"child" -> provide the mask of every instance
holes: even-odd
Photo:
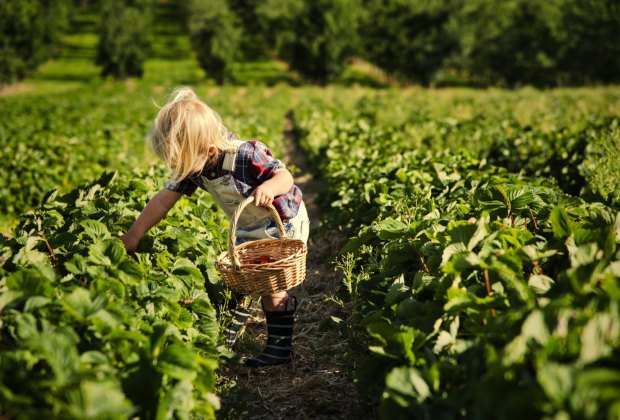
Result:
[[[285,226],[289,237],[307,242],[309,231],[309,221],[300,189],[294,185],[293,177],[281,162],[273,157],[271,151],[263,144],[257,141],[236,141],[224,126],[219,115],[198,98],[190,88],[182,87],[176,89],[157,115],[149,136],[150,144],[154,152],[172,169],[171,180],[147,204],[128,232],[121,237],[128,252],[134,252],[140,240],[149,229],[158,223],[184,194],[191,196],[199,186],[208,191],[223,210],[231,216],[241,201],[250,196],[254,196],[254,203],[247,206],[238,219],[237,244],[247,241],[278,236],[278,230],[266,207],[271,203],[276,208]],[[291,359],[291,348],[296,298],[285,291],[261,297],[267,322],[268,332],[267,345],[261,354],[245,361],[247,366],[256,367],[286,363]],[[249,311],[239,305],[234,312],[235,320],[226,333],[228,344],[232,344],[249,316]]]

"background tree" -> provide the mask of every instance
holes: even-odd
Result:
[[[266,31],[262,30],[257,12],[258,7],[262,4],[263,0],[228,0],[229,7],[238,19],[238,24],[242,29],[239,45],[240,54],[244,60],[260,60],[268,57],[269,37],[271,31]]]
[[[25,77],[31,71],[55,54],[60,43],[62,35],[67,28],[68,12],[71,6],[71,2],[67,0],[22,0],[18,1],[0,1],[0,84],[7,84]]]
[[[501,2],[490,0],[471,0],[462,3],[462,7],[458,13],[458,22],[456,29],[460,35],[460,55],[463,68],[486,83],[513,86],[520,84],[548,85],[556,83],[557,58],[559,46],[556,36],[561,17],[560,9],[556,3],[539,0],[508,0]]]
[[[457,43],[448,29],[451,13],[455,8],[454,3],[447,0],[432,0],[413,2],[406,0],[366,0],[364,18],[360,31],[362,42],[362,56],[387,72],[402,80],[415,81],[428,85],[436,71],[440,68],[448,56],[455,50]]]
[[[218,84],[223,84],[232,78],[232,67],[239,54],[239,48],[242,32],[238,19],[230,9],[226,0],[190,0],[187,5],[188,25],[191,42],[198,59],[200,65],[208,75],[214,78]]]
[[[272,31],[272,39],[281,58],[285,60],[291,68],[310,80],[320,83],[326,83],[334,80],[341,75],[357,44],[357,29],[361,7],[359,0],[319,0],[307,2],[302,0],[266,0],[259,6],[258,11],[264,30]]]
[[[118,79],[124,79],[131,76],[143,76],[143,64],[147,56],[149,47],[148,36],[148,30],[151,19],[151,0],[101,0],[101,18],[99,26],[99,38],[97,61],[102,67],[102,76],[110,75]]]
[[[566,0],[561,6],[562,13],[559,38],[560,49],[559,70],[564,76],[564,81],[569,83],[616,82],[620,81],[620,3],[616,0]]]

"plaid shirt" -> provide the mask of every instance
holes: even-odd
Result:
[[[243,143],[238,149],[233,176],[238,190],[243,197],[249,197],[257,186],[274,176],[276,170],[286,167],[280,160],[274,158],[271,151],[262,143],[254,140]],[[225,153],[221,153],[216,163],[209,166],[205,165],[201,172],[191,175],[177,183],[168,182],[165,187],[170,190],[188,195],[192,195],[199,186],[198,176],[205,176],[211,180],[221,177],[229,173],[222,168],[224,160]],[[275,197],[273,203],[280,216],[284,221],[293,218],[297,213],[302,200],[301,190],[294,184],[289,192]]]

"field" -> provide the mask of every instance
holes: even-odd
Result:
[[[85,15],[81,31],[67,36],[62,54],[20,85],[7,88],[0,99],[0,210],[0,415],[9,417],[132,418],[292,417],[301,418],[620,418],[620,88],[614,86],[539,90],[527,87],[513,90],[450,88],[437,89],[349,84],[361,67],[352,67],[341,82],[324,87],[305,85],[278,61],[247,63],[237,66],[239,85],[221,87],[205,80],[183,37],[170,36],[164,19],[143,79],[120,82],[99,79],[92,64],[94,21]],[[220,332],[226,322],[228,293],[213,267],[215,257],[227,247],[228,221],[206,193],[183,199],[161,224],[151,230],[134,256],[127,255],[118,236],[126,231],[150,197],[166,183],[168,172],[144,144],[150,123],[173,87],[188,84],[222,116],[227,127],[242,138],[260,138],[282,157],[305,190],[313,222],[308,283],[296,291],[302,298],[296,366],[275,368],[249,378],[238,358],[261,349],[261,335],[251,328],[232,352],[224,347]],[[289,401],[270,387],[277,380]]]

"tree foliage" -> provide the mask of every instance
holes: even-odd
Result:
[[[270,31],[264,31],[261,27],[261,23],[257,14],[257,10],[263,0],[228,0],[229,7],[234,13],[238,19],[238,24],[242,29],[239,45],[239,50],[244,60],[259,60],[268,57],[268,52]]]
[[[366,0],[365,13],[360,32],[363,47],[360,54],[387,72],[401,79],[425,83],[431,82],[439,70],[455,71],[472,81],[488,84],[511,86],[530,84],[538,86],[579,83],[608,82],[619,81],[620,75],[620,4],[610,0],[565,0],[553,2],[522,0],[508,0],[501,2],[490,0],[431,0],[416,2],[401,0]]]
[[[146,0],[133,0],[129,1],[117,0],[101,0],[101,18],[99,28],[100,39],[98,47],[97,64],[102,65],[102,76],[110,75],[118,79],[124,79],[131,76],[143,76],[143,64],[147,56],[149,44],[148,39],[148,29],[151,18],[150,1]]]
[[[360,32],[363,43],[361,55],[387,72],[401,79],[415,81],[428,84],[436,72],[456,47],[456,41],[448,30],[451,11],[451,2],[442,0],[436,1],[411,2],[406,0],[368,0],[365,5],[366,12]]]
[[[71,2],[64,0],[21,0],[19,1],[6,1],[0,2],[0,32],[2,39],[0,43],[0,84],[9,83],[24,78],[27,74],[54,54],[59,43],[61,36],[67,25],[67,17]]]
[[[561,44],[559,61],[560,71],[564,76],[565,81],[578,83],[605,82],[617,82],[620,78],[620,3],[614,0],[566,0],[562,8],[561,27],[565,29],[560,35],[559,40]]]
[[[313,81],[323,83],[336,79],[342,72],[357,43],[357,34],[358,18],[361,8],[358,0],[337,0],[333,1],[321,0],[306,2],[299,0],[288,0],[284,1],[266,0],[259,8],[258,13],[265,28],[276,28],[273,37],[276,48],[283,59],[288,63],[290,68]]]
[[[476,0],[464,3],[459,15],[458,31],[462,34],[460,50],[462,67],[487,83],[501,83],[511,86],[525,83],[539,85],[555,84],[555,70],[557,66],[557,53],[559,46],[556,32],[561,16],[556,5],[549,3],[515,0],[498,3],[490,0]]]
[[[238,49],[242,32],[239,26],[237,17],[231,11],[226,0],[192,0],[187,4],[188,18],[188,25],[191,41],[201,67],[221,85],[232,78],[232,66],[238,54]]]

